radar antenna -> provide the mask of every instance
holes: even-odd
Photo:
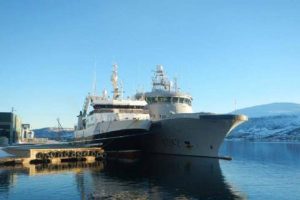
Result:
[[[157,65],[157,70],[156,68],[155,74],[152,80],[153,80],[153,90],[166,90],[170,91],[171,87],[169,86],[171,85],[169,80],[168,79],[165,75],[163,68],[163,66],[161,65]]]

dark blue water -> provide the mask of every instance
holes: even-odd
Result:
[[[98,162],[91,164],[77,163],[54,165],[33,165],[22,167],[12,167],[0,168],[0,199],[99,199],[300,199],[300,144],[288,143],[266,143],[254,142],[226,141],[222,147],[220,154],[233,156],[232,161],[179,156],[151,156],[134,163],[120,162]]]

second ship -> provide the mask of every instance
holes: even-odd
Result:
[[[151,123],[148,111],[145,107],[147,104],[144,100],[128,99],[123,99],[118,82],[117,65],[113,65],[113,71],[111,79],[113,90],[113,98],[109,97],[106,91],[103,92],[102,96],[92,95],[87,95],[83,108],[78,117],[78,123],[75,129],[75,142],[87,144],[100,145],[107,150],[123,150],[140,149],[141,140],[145,134],[148,134]]]

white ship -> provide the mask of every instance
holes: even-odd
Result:
[[[137,98],[142,97],[146,99],[152,122],[149,135],[147,135],[144,146],[146,151],[151,152],[158,153],[182,155],[202,156],[207,157],[218,157],[218,150],[224,139],[230,132],[234,128],[248,119],[243,115],[221,114],[223,115],[207,113],[193,113],[192,108],[192,96],[178,90],[176,80],[173,87],[164,72],[163,67],[158,65],[153,80],[153,86],[152,91],[141,95],[137,94]]]
[[[113,73],[111,79],[113,87],[113,97],[109,98],[106,91],[103,92],[102,96],[88,95],[85,100],[83,108],[78,117],[78,123],[75,129],[75,138],[77,142],[91,143],[102,144],[104,149],[112,149],[116,150],[129,149],[140,149],[140,140],[144,135],[148,133],[151,123],[148,111],[145,107],[147,104],[144,100],[122,99],[122,91],[119,90],[117,70],[117,65],[113,65]],[[92,107],[91,111],[89,113],[89,107]]]

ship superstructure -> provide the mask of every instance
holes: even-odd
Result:
[[[180,91],[177,85],[177,80],[173,83],[167,78],[164,72],[162,65],[158,65],[154,75],[153,80],[152,78],[153,84],[152,91],[145,93],[145,100],[147,101],[151,118],[151,120],[155,121],[170,118],[173,114],[178,113],[192,113],[192,97],[188,94]]]
[[[137,139],[146,134],[147,134],[151,123],[149,114],[146,108],[147,103],[143,100],[125,99],[122,98],[122,93],[118,84],[117,65],[113,65],[113,71],[111,79],[113,90],[113,98],[109,97],[106,91],[103,92],[102,96],[92,95],[87,95],[83,108],[78,117],[78,123],[76,127],[75,134],[76,140],[88,143],[102,143],[104,148],[115,149],[139,148],[134,146],[138,144]],[[91,111],[88,110],[92,107]]]
[[[143,96],[147,102],[151,119],[153,122],[150,129],[150,133],[145,141],[145,150],[149,152],[171,154],[187,155],[211,157],[218,157],[218,150],[224,139],[234,127],[247,120],[247,117],[243,115],[239,115],[203,113],[193,113],[192,108],[192,96],[184,92],[179,91],[176,80],[173,85],[168,79],[165,74],[162,66],[158,64],[153,79],[153,87],[151,92],[146,92]]]

